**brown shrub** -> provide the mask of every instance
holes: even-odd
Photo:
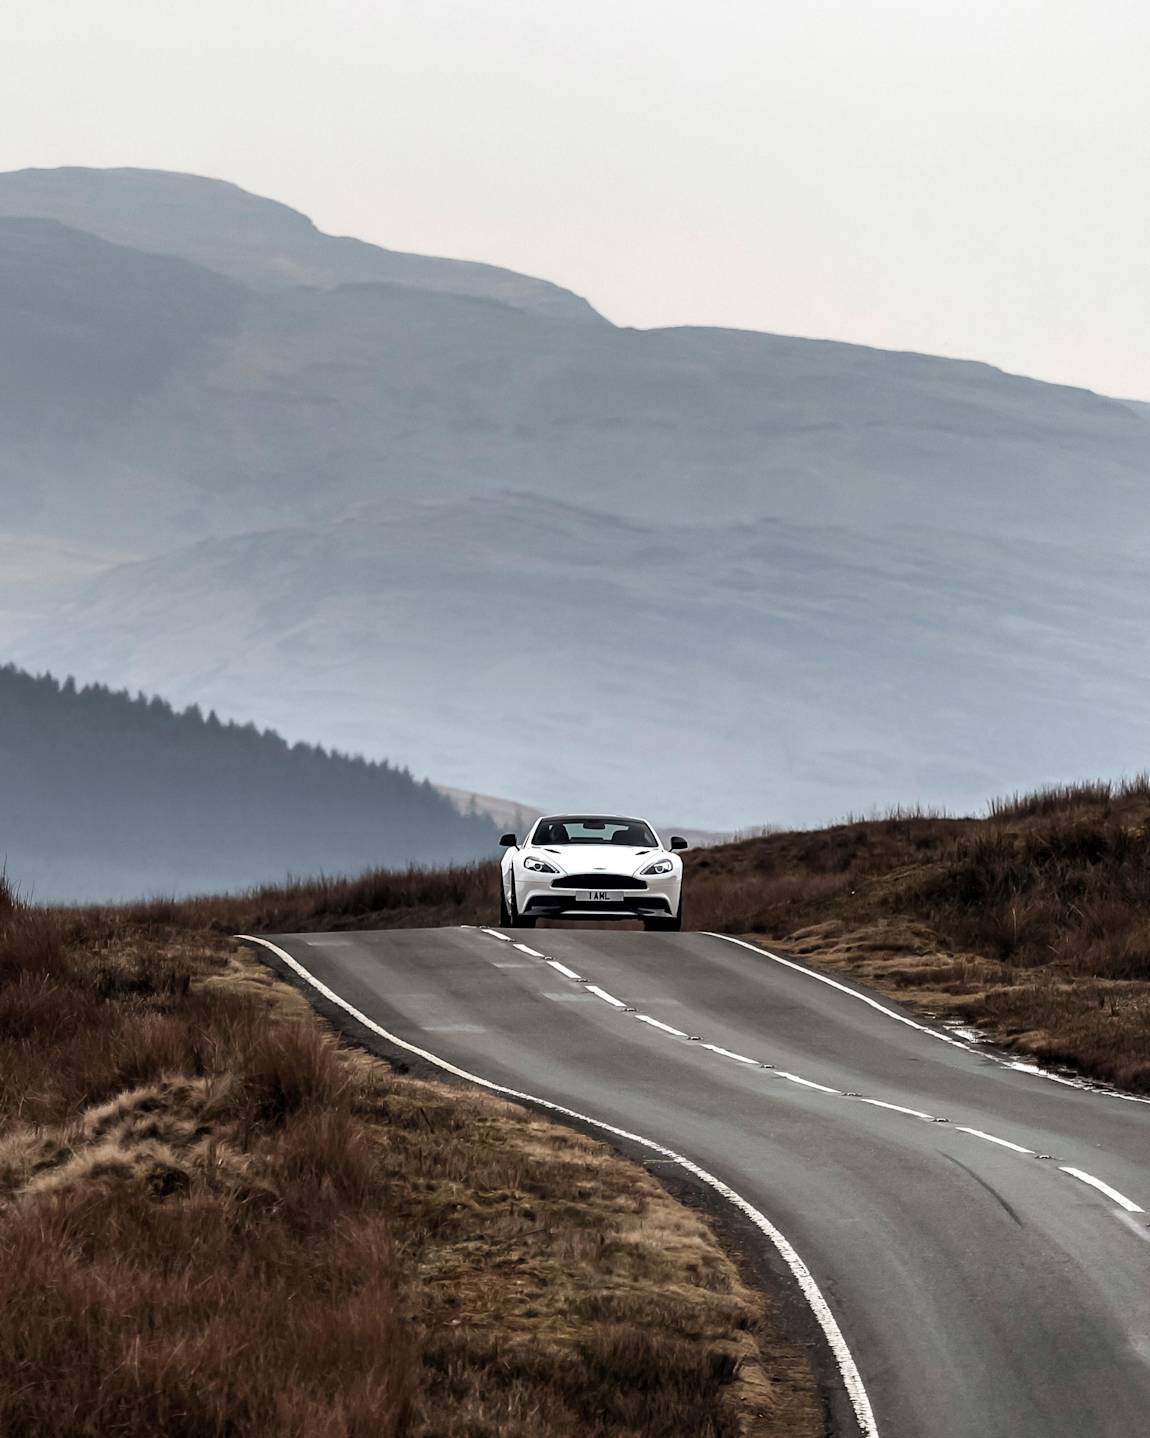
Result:
[[[0,1222],[0,1374],[0,1432],[47,1435],[116,1434],[217,1438],[224,1434],[348,1438],[400,1434],[409,1410],[413,1356],[396,1291],[395,1268],[381,1218],[366,1219],[329,1235],[310,1233],[306,1262],[281,1220],[265,1213],[258,1224],[195,1191],[161,1201],[125,1181],[26,1202]]]

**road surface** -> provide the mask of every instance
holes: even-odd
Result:
[[[261,951],[305,980],[318,1003],[350,1008],[393,1039],[496,1085],[569,1109],[681,1155],[757,1213],[800,1277],[831,1344],[838,1333],[836,1430],[895,1438],[1140,1438],[1150,1431],[1150,1104],[1045,1079],[924,1025],[860,988],[720,936],[578,929],[525,931],[454,929],[274,936]]]

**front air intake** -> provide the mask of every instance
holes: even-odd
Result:
[[[648,886],[645,880],[631,876],[598,873],[561,876],[552,881],[552,888],[573,889],[587,889],[621,891],[639,891],[646,890]]]

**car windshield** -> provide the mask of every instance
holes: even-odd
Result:
[[[559,816],[540,821],[533,836],[533,843],[539,845],[610,844],[644,848],[657,848],[657,841],[651,829],[641,821],[617,817],[589,816]]]

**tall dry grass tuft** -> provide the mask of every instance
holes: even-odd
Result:
[[[1150,831],[1112,814],[1076,818],[1060,812],[1017,833],[1000,826],[957,842],[943,868],[920,883],[910,897],[924,915],[963,942],[1005,962],[1022,967],[1036,967],[1060,960],[1072,972],[1099,977],[1150,979]]]
[[[1119,781],[1101,779],[1049,786],[1038,790],[992,799],[986,808],[991,818],[1011,819],[1069,813],[1076,810],[1096,808],[1108,809],[1112,804],[1132,800],[1150,800],[1150,773],[1143,772]]]
[[[279,1438],[372,1438],[403,1433],[410,1404],[412,1354],[396,1292],[394,1261],[381,1217],[361,1217],[333,1234],[314,1224],[302,1235],[272,1208],[220,1197],[199,1184],[162,1200],[125,1180],[19,1201],[0,1220],[0,1402],[0,1432],[46,1435],[117,1434],[146,1438],[162,1433],[190,1438],[269,1434]],[[292,1204],[295,1219],[307,1212],[302,1193]]]

